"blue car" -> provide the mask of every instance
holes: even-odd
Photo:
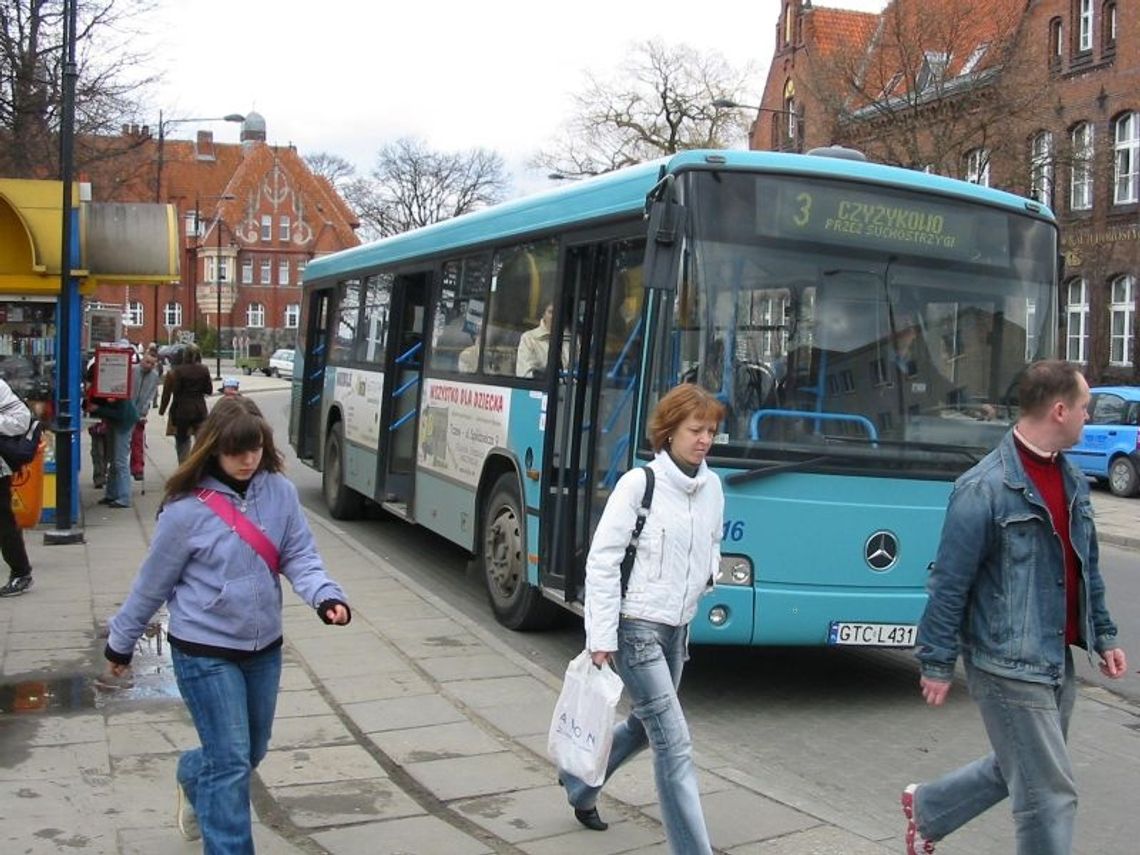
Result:
[[[1106,386],[1091,388],[1092,397],[1089,407],[1089,418],[1079,443],[1068,451],[1067,455],[1089,476],[1105,481],[1115,495],[1125,497],[1135,495],[1140,483],[1140,387],[1120,386]]]

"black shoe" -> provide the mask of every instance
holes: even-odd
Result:
[[[31,588],[33,584],[31,574],[19,576],[12,576],[6,584],[0,588],[0,597],[20,596]]]
[[[106,496],[100,499],[96,502],[101,505],[108,505],[112,503],[111,499]]]
[[[608,828],[608,824],[601,819],[596,806],[588,809],[574,809],[575,818],[584,826],[589,829],[596,831],[604,831]]]

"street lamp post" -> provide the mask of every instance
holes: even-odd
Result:
[[[216,326],[217,330],[215,347],[216,365],[216,380],[221,381],[222,303],[221,289],[222,283],[222,228],[226,225],[221,215],[221,202],[233,200],[237,197],[232,194],[224,194],[219,196],[205,197],[217,200],[217,210],[213,219],[212,227],[216,229],[216,251],[214,284],[216,292]],[[198,231],[199,202],[201,197],[196,196],[195,203],[195,235]]]
[[[717,109],[743,109],[754,110],[758,113],[768,113],[788,117],[789,123],[789,137],[795,136],[802,146],[804,131],[804,114],[800,112],[771,108],[755,105],[742,104],[731,99],[720,98],[712,101],[711,106]]]

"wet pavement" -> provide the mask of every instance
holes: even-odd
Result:
[[[638,758],[610,782],[599,808],[612,825],[604,835],[584,830],[574,820],[545,757],[546,732],[559,683],[327,520],[309,516],[323,559],[350,594],[355,617],[349,628],[327,628],[289,592],[285,596],[285,665],[271,749],[254,779],[255,836],[259,853],[536,853],[665,853],[648,755]],[[85,544],[45,547],[38,533],[27,534],[36,583],[30,594],[0,603],[0,850],[9,853],[190,853],[201,848],[181,841],[174,823],[174,766],[179,751],[198,743],[174,684],[160,616],[139,647],[131,681],[102,681],[105,623],[125,594],[147,548],[164,479],[174,468],[173,444],[154,418],[149,428],[146,491],[128,511],[95,505],[99,494],[83,483]],[[901,850],[901,835],[875,840],[764,795],[755,779],[724,767],[711,768],[698,757],[703,803],[719,853],[824,853],[874,855]],[[1103,540],[1140,548],[1134,531],[1139,500],[1122,500],[1098,490],[1094,500]],[[242,376],[244,393],[285,388],[283,381]]]

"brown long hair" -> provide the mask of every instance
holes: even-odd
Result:
[[[189,493],[198,487],[210,463],[221,454],[238,454],[260,448],[264,451],[257,471],[280,472],[284,467],[283,457],[276,448],[273,439],[272,429],[254,402],[246,397],[232,396],[219,399],[197,432],[193,451],[168,479],[163,503]]]
[[[675,387],[660,399],[653,411],[648,424],[648,432],[651,445],[655,454],[665,447],[669,438],[678,427],[691,417],[718,423],[725,417],[726,407],[711,392],[693,383],[684,383]]]

